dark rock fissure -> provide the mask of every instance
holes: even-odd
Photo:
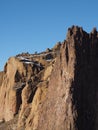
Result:
[[[66,51],[65,57],[66,55],[66,59],[67,65],[69,60],[68,48],[67,44],[66,43],[66,48],[65,53]]]
[[[31,94],[27,102],[30,103],[32,103],[32,101],[36,92],[37,88],[36,86],[33,86],[33,89]]]
[[[16,108],[16,112],[15,115],[18,114],[20,107],[21,103],[22,105],[22,100],[21,96],[22,90],[21,91],[17,91],[16,93],[17,97],[16,95],[17,100],[16,98],[17,103],[15,104],[17,104]]]

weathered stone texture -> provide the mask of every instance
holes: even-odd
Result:
[[[16,125],[15,128],[18,130],[98,130],[98,70],[98,33],[95,27],[90,35],[81,28],[77,26],[72,26],[68,31],[66,39],[62,44],[60,42],[55,45],[54,48],[50,49],[48,48],[46,51],[39,54],[34,54],[32,55],[23,53],[14,57],[10,58],[4,68],[4,72],[0,72],[0,122],[8,121],[15,119],[18,114]]]

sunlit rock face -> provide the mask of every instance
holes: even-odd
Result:
[[[0,130],[3,129],[7,130],[8,128],[12,130],[98,130],[98,86],[97,88],[98,82],[98,33],[95,27],[90,34],[89,34],[80,27],[76,26],[72,26],[68,31],[66,39],[61,43],[59,42],[51,49],[48,48],[45,52],[32,54],[27,53],[23,53],[9,59],[4,68],[4,72],[0,72],[0,120],[1,123],[0,126]]]

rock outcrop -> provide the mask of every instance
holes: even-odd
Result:
[[[50,49],[49,48],[44,52],[36,54],[23,53],[18,55],[15,57],[11,57],[6,64],[3,72],[0,72],[0,105],[1,103],[0,112],[0,129],[11,130],[98,130],[98,86],[97,88],[98,82],[98,33],[95,27],[90,34],[89,34],[80,27],[76,26],[72,26],[72,27],[68,29],[67,38],[61,44],[60,42],[55,45],[54,48]]]

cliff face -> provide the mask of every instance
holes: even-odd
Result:
[[[95,28],[90,34],[84,32],[82,28],[76,26],[72,26],[74,27],[68,29],[67,39],[62,43],[58,43],[55,47],[51,49],[47,49],[46,51],[39,54],[32,54],[34,55],[26,54],[21,54],[16,56],[9,59],[5,66],[4,71],[0,73],[0,105],[1,103],[0,112],[0,120],[1,122],[0,129],[25,130],[98,130],[98,86],[97,88],[98,82],[98,33]]]

